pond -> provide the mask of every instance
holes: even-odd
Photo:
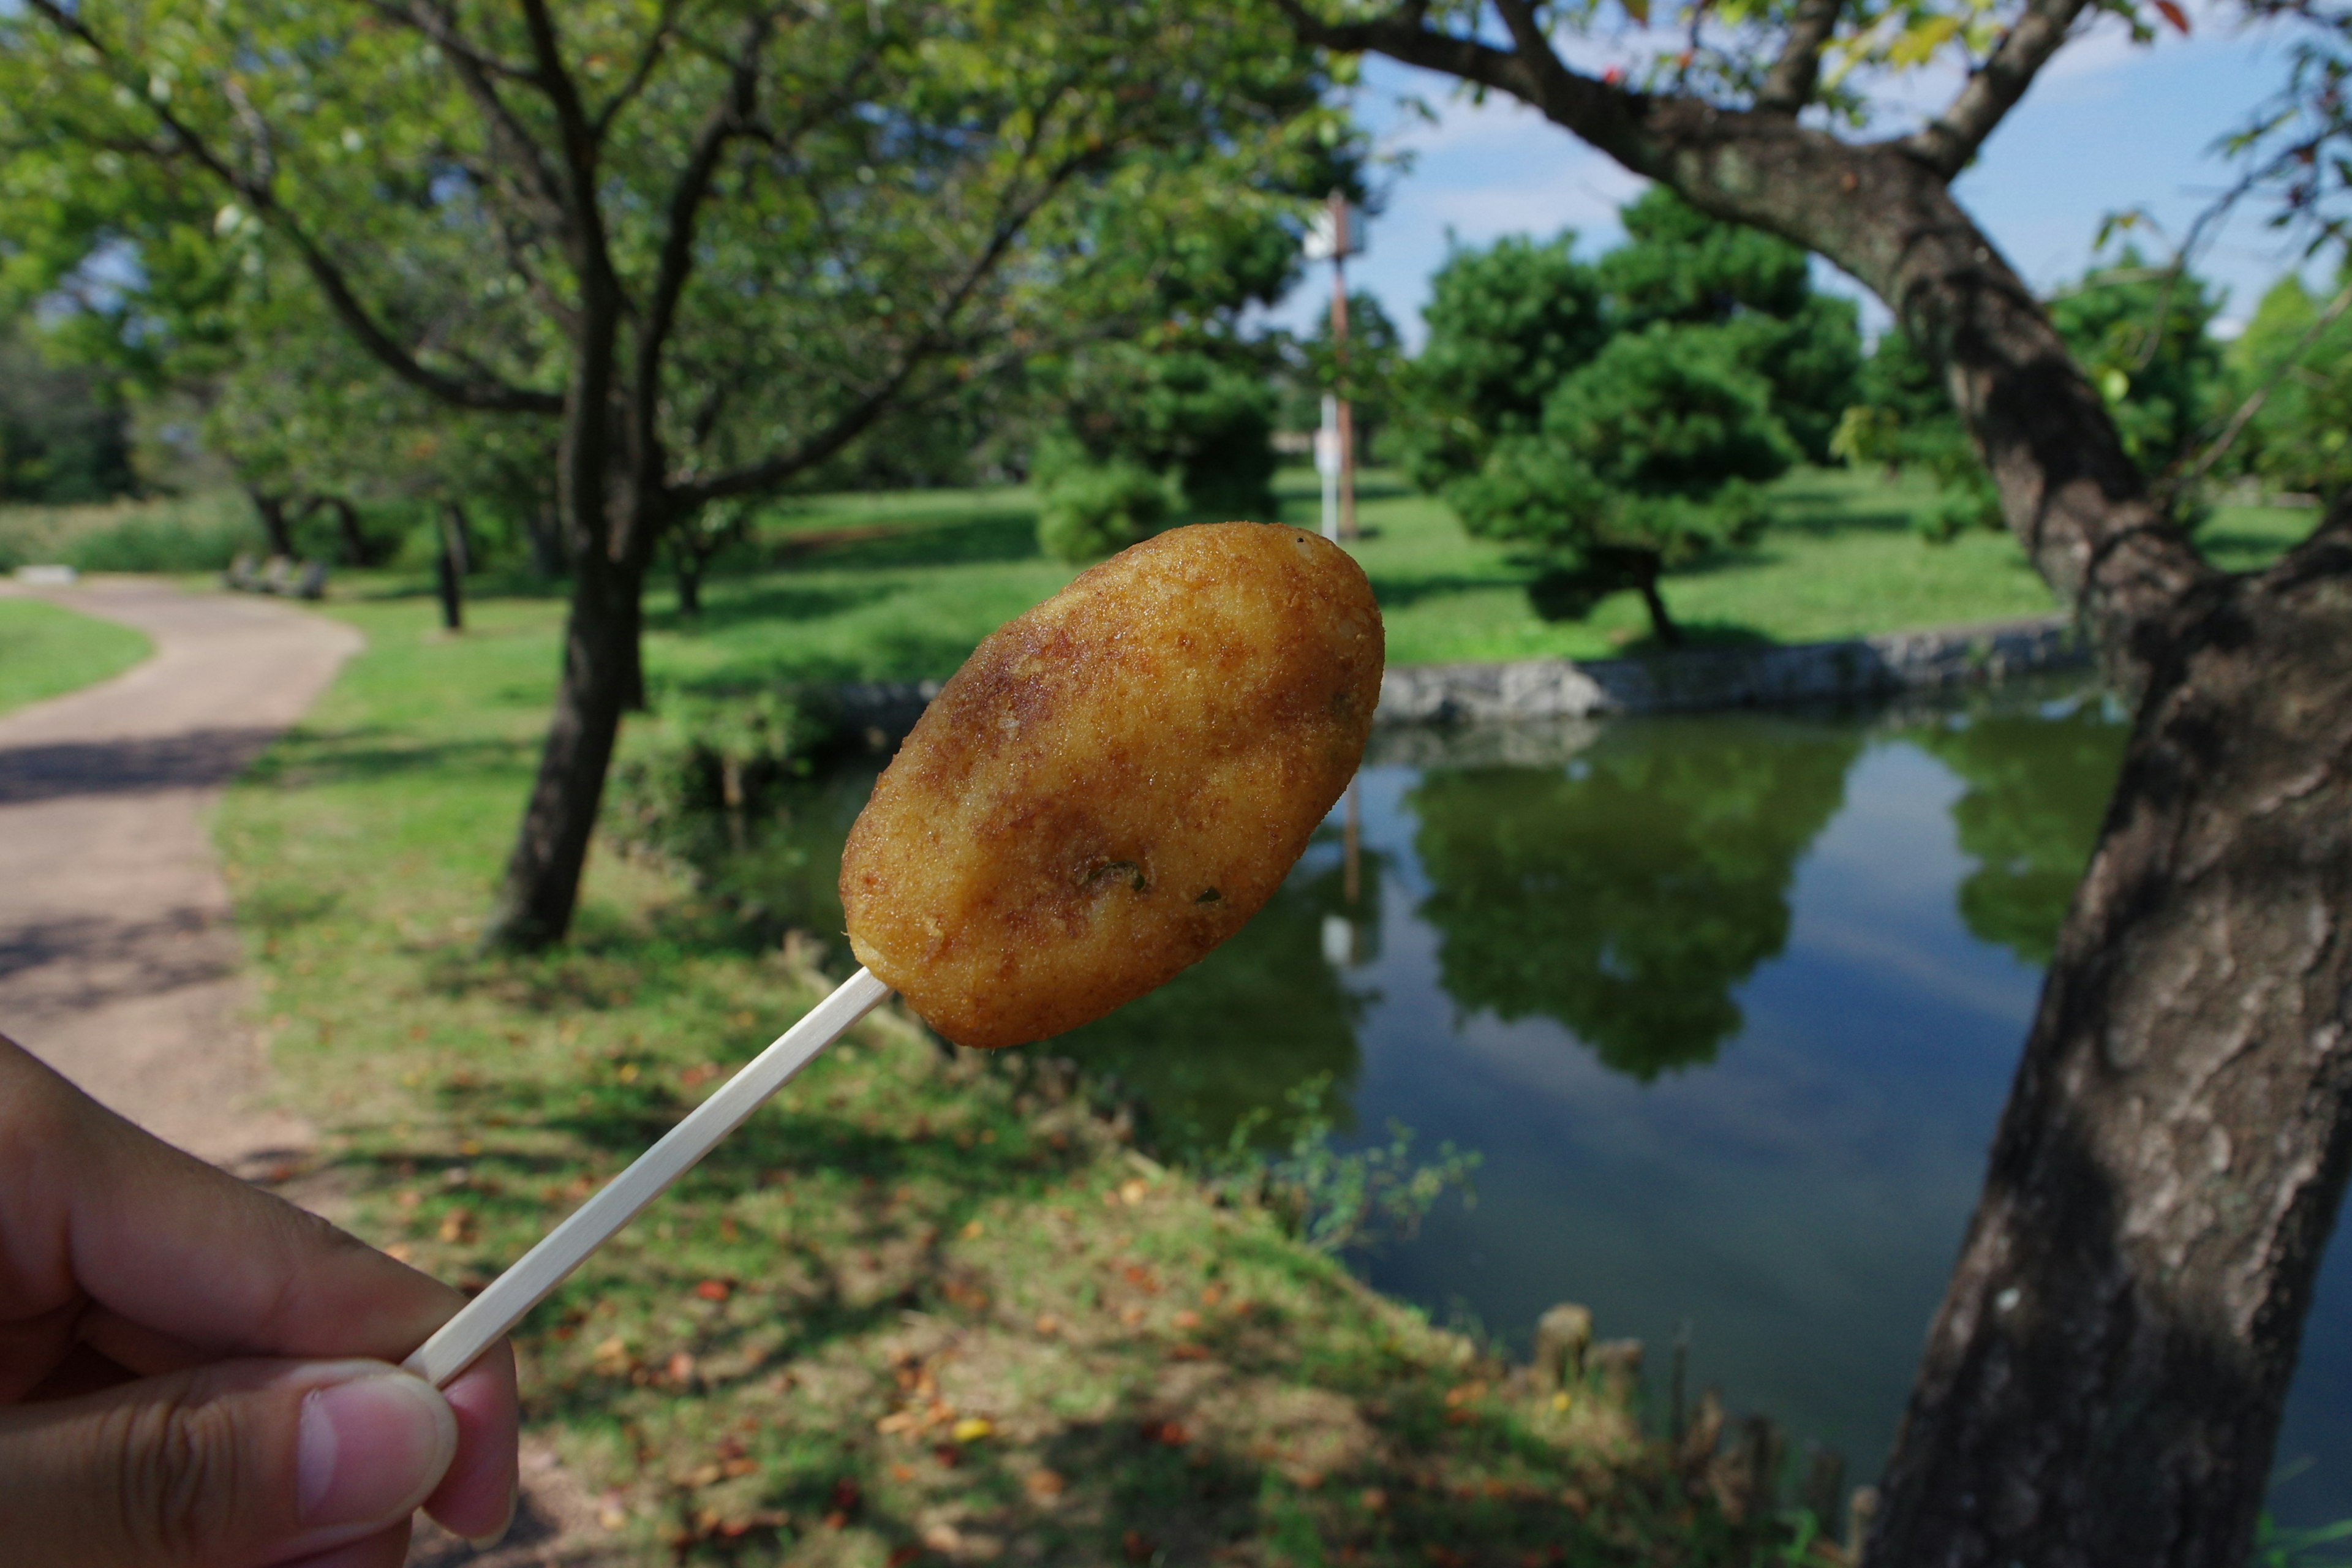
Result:
[[[1536,1316],[1563,1300],[1590,1305],[1601,1335],[1644,1340],[1654,1398],[1663,1398],[1675,1342],[1685,1343],[1689,1389],[1718,1385],[1729,1408],[1772,1415],[1796,1442],[1833,1445],[1864,1478],[1883,1463],[1968,1215],[2057,929],[2096,829],[2124,743],[2121,716],[2095,691],[2034,683],[1862,712],[1749,712],[1465,731],[1383,733],[1357,784],[1355,854],[1339,809],[1272,905],[1225,948],[1160,992],[1051,1047],[1118,1076],[1145,1100],[1162,1145],[1210,1152],[1234,1134],[1281,1143],[1299,1115],[1328,1121],[1341,1146],[1387,1142],[1391,1122],[1483,1154],[1473,1204],[1444,1200],[1417,1232],[1350,1255],[1371,1284],[1525,1347]],[[2352,1246],[2330,1248],[2280,1447],[2273,1509],[2289,1525],[2352,1517]],[[839,930],[829,882],[871,771],[813,786],[718,873],[782,917]]]

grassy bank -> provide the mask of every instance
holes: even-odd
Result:
[[[0,597],[0,713],[108,679],[146,658],[152,650],[150,639],[136,630],[39,600]]]
[[[677,679],[689,686],[727,686],[772,679],[825,680],[945,676],[988,629],[1059,587],[1073,574],[1036,552],[1034,500],[1024,489],[821,498],[769,513],[733,575],[714,582],[699,624],[678,618],[666,587],[653,593],[651,624]],[[1666,580],[1670,606],[1697,641],[1803,641],[2047,613],[2052,599],[2009,536],[1979,531],[1942,546],[1922,543],[1911,521],[1934,500],[1927,483],[1808,469],[1775,486],[1780,521],[1761,542]],[[1554,657],[1602,658],[1648,647],[1646,619],[1630,594],[1605,599],[1582,621],[1545,621],[1526,593],[1538,567],[1506,546],[1468,538],[1447,509],[1377,472],[1367,477],[1360,515],[1367,535],[1357,551],[1382,599],[1392,661],[1407,664]],[[2241,568],[2266,561],[2315,521],[2313,512],[2248,507],[2222,510],[2202,536],[2221,564]],[[1311,475],[1296,469],[1282,476],[1280,520],[1314,527],[1318,505]]]
[[[601,1529],[643,1561],[885,1564],[961,1562],[1488,1564],[1753,1562],[1766,1550],[1593,1383],[1554,1394],[1356,1282],[1255,1206],[1227,1205],[1135,1150],[1120,1113],[1029,1054],[950,1053],[895,1011],[864,1025],[531,1318],[520,1336],[530,1418],[596,1493]],[[481,961],[470,944],[519,806],[551,692],[558,606],[542,599],[481,602],[467,636],[443,637],[419,600],[343,605],[371,641],[306,723],[228,796],[218,826],[286,1091],[327,1130],[318,1182],[362,1235],[454,1281],[486,1280],[820,994],[806,948],[757,949],[661,869],[598,849],[574,943],[545,959]],[[656,638],[653,679],[677,681],[689,645]]]

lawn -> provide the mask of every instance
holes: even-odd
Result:
[[[136,630],[40,600],[0,597],[0,713],[110,679],[144,659],[153,651],[148,637]]]
[[[873,1565],[972,1562],[1478,1564],[1748,1562],[1761,1536],[1734,1526],[1601,1387],[1537,1388],[1472,1341],[1370,1291],[1251,1202],[1227,1199],[1136,1147],[1126,1110],[1028,1051],[989,1057],[946,1048],[894,1009],[866,1023],[531,1317],[520,1336],[530,1417],[595,1494],[601,1529],[642,1561]],[[429,600],[385,598],[335,605],[370,641],[306,722],[229,793],[217,826],[285,1093],[325,1130],[317,1166],[295,1176],[362,1236],[443,1278],[478,1287],[805,1007],[824,985],[809,943],[760,948],[665,868],[598,847],[573,943],[542,959],[478,958],[478,921],[527,784],[557,661],[557,606],[547,600],[484,599],[462,637],[436,632]],[[655,639],[652,676],[674,683],[696,644],[673,633]]]
[[[945,677],[992,627],[1060,587],[1073,573],[1037,553],[1030,493],[1007,489],[821,498],[770,511],[732,575],[713,582],[699,625],[678,617],[667,586],[652,594],[649,624],[663,668],[682,686],[724,689],[758,681]],[[1912,516],[1934,500],[1928,484],[1834,470],[1803,470],[1775,486],[1779,520],[1761,542],[1666,580],[1668,605],[1697,641],[1805,641],[2050,613],[2052,598],[2009,535],[1980,531],[1936,546],[1912,531]],[[1547,622],[1531,606],[1526,588],[1538,568],[1509,547],[1468,538],[1447,509],[1374,470],[1362,488],[1360,558],[1383,602],[1391,662],[1412,664],[1556,657],[1597,658],[1649,648],[1647,621],[1633,595],[1613,595],[1581,621]],[[2202,536],[2219,563],[2237,570],[2269,559],[2317,521],[2310,511],[2241,506],[2221,510]],[[1280,521],[1314,527],[1318,504],[1312,474],[1294,469],[1280,476]]]

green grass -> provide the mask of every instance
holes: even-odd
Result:
[[[39,600],[0,598],[0,713],[108,679],[146,658],[152,650],[149,638],[133,629]]]
[[[589,1484],[602,1524],[635,1561],[872,1565],[1003,1560],[1039,1563],[1484,1564],[1749,1562],[1762,1537],[1727,1523],[1609,1396],[1585,1386],[1563,1402],[1528,1386],[1475,1344],[1370,1291],[1254,1207],[1231,1207],[1131,1148],[1121,1114],[1029,1058],[948,1050],[895,1007],[867,1021],[532,1316],[520,1333],[529,1418]],[[482,960],[472,950],[488,889],[519,812],[557,665],[557,605],[519,598],[478,602],[465,637],[436,633],[429,601],[389,598],[337,606],[370,640],[307,721],[228,795],[217,827],[285,1092],[326,1130],[316,1181],[359,1234],[461,1285],[488,1279],[821,994],[807,945],[759,949],[669,871],[598,847],[572,943],[545,958]],[[675,679],[685,641],[656,638],[653,674]]]
[[[763,518],[757,546],[709,586],[700,624],[680,619],[664,585],[649,595],[655,664],[680,687],[719,689],[761,681],[945,677],[992,627],[1064,585],[1074,572],[1038,555],[1034,541],[1034,500],[1024,489],[820,498]],[[1664,590],[1674,612],[1697,642],[1798,642],[2046,614],[2053,602],[2010,536],[1983,531],[1934,546],[1912,531],[1912,516],[1933,501],[1929,485],[1833,470],[1802,470],[1775,486],[1780,518],[1761,542],[1669,578]],[[1526,589],[1538,566],[1511,547],[1468,538],[1446,508],[1375,470],[1366,477],[1360,512],[1366,536],[1356,549],[1383,602],[1392,663],[1420,664],[1555,657],[1600,658],[1649,648],[1647,620],[1633,595],[1607,598],[1584,621],[1546,622],[1532,608]],[[2216,561],[2234,570],[2260,564],[2310,529],[2312,512],[2241,506],[2221,510],[2203,535]],[[1288,470],[1279,480],[1280,521],[1315,526],[1317,504],[1311,474]]]
[[[67,564],[86,572],[215,573],[226,568],[239,551],[262,551],[264,539],[247,498],[231,490],[60,507],[0,505],[0,571],[29,563]]]

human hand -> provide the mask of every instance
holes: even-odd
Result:
[[[297,1208],[160,1142],[104,1109],[5,1037],[0,1037],[0,1539],[10,1568],[398,1568],[405,1556],[413,1511],[421,1506],[455,1532],[475,1539],[504,1531],[515,1501],[517,1412],[513,1357],[502,1343],[441,1392],[392,1366],[463,1305],[460,1295]]]

